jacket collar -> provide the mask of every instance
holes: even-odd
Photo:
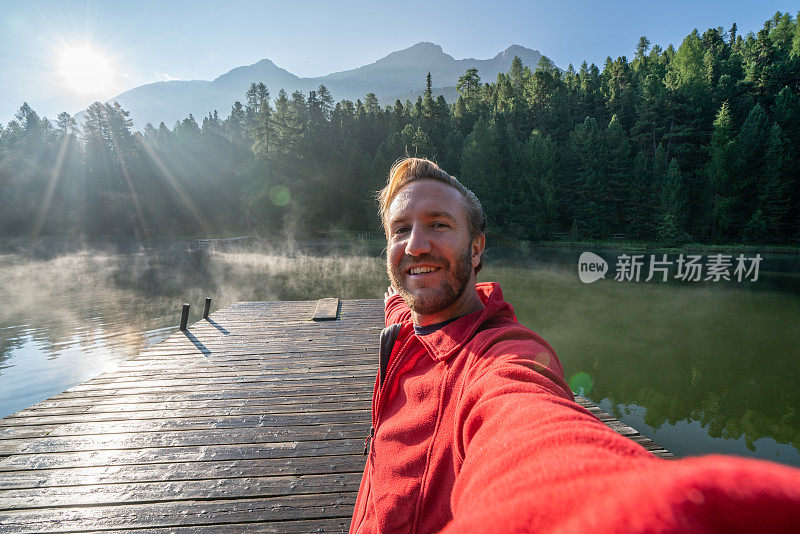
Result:
[[[482,282],[475,285],[479,297],[484,304],[484,308],[466,315],[430,334],[418,337],[434,360],[444,361],[461,349],[475,334],[482,325],[497,318],[505,318],[517,321],[512,306],[503,300],[503,296],[499,284],[492,282]]]

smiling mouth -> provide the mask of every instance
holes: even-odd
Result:
[[[415,267],[408,270],[407,273],[411,275],[415,275],[428,273],[436,271],[440,269],[440,267],[425,266],[421,267]]]

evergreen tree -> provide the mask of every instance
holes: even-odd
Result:
[[[674,246],[685,240],[683,226],[685,201],[683,197],[683,188],[681,174],[677,160],[673,158],[670,162],[666,175],[661,183],[660,202],[660,212],[659,235],[663,243],[669,246]]]
[[[487,216],[487,224],[495,231],[500,227],[503,214],[496,211],[498,197],[506,193],[495,187],[502,173],[502,163],[496,133],[490,124],[481,117],[476,122],[472,132],[465,138],[461,161],[461,181],[481,199]]]
[[[731,182],[734,199],[733,208],[733,218],[735,226],[739,231],[739,235],[759,209],[759,192],[762,188],[763,173],[766,166],[764,149],[768,144],[771,128],[768,118],[764,109],[757,103],[750,112],[734,144],[735,158],[733,164],[733,175],[736,179]],[[752,228],[746,232],[751,240],[763,236],[759,226],[758,233]]]
[[[655,188],[656,181],[653,170],[654,159],[660,159],[663,154],[663,147],[657,148],[654,158],[648,158],[643,152],[639,152],[634,159],[631,182],[631,196],[633,200],[625,212],[626,235],[632,238],[641,239],[654,239],[657,234],[656,219],[653,214],[658,213],[658,205],[656,201]]]
[[[426,79],[426,84],[425,97],[429,99],[433,98],[432,97],[432,80],[430,70],[427,74]]]
[[[522,230],[520,237],[536,241],[550,237],[555,228],[557,217],[557,207],[556,190],[554,181],[557,168],[557,152],[556,147],[550,138],[542,136],[538,131],[533,131],[525,144],[518,185],[514,193],[518,195],[521,204],[520,208],[519,223]]]
[[[77,125],[75,120],[69,113],[63,112],[57,116],[57,123],[58,129],[62,135],[71,134],[76,133],[77,129]]]
[[[789,212],[789,183],[787,176],[793,166],[788,148],[788,143],[784,138],[780,126],[773,124],[767,141],[764,166],[759,184],[757,211],[763,218],[763,234],[756,233],[748,236],[752,242],[780,242],[785,235],[788,221],[787,216]]]
[[[466,71],[466,73],[458,78],[457,89],[461,97],[463,97],[468,106],[478,97],[478,93],[480,86],[480,77],[476,68],[471,68]]]
[[[269,155],[270,135],[272,129],[271,118],[273,110],[270,104],[270,94],[265,84],[253,82],[245,95],[247,103],[245,109],[246,130],[251,140],[252,145],[252,149],[256,156],[262,159],[266,159]]]
[[[710,191],[711,206],[710,217],[710,225],[711,237],[714,241],[718,241],[730,235],[733,230],[735,219],[735,198],[733,194],[733,185],[734,175],[733,162],[735,157],[732,118],[728,104],[724,101],[713,124],[714,129],[709,150],[710,157],[705,170]]]
[[[571,215],[570,219],[575,222],[581,235],[595,238],[608,237],[610,227],[607,215],[611,203],[607,173],[605,152],[606,146],[602,132],[593,118],[587,117],[583,123],[576,126],[570,136],[566,151],[567,177],[571,182],[572,196],[563,197],[561,208]]]
[[[614,115],[605,133],[605,139],[607,158],[606,164],[607,173],[608,202],[606,215],[608,231],[613,234],[624,234],[627,228],[625,212],[631,208],[631,204],[639,200],[630,198],[632,168],[631,163],[631,146],[627,139],[627,135],[616,115]]]

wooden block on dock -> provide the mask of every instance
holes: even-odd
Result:
[[[339,302],[339,298],[325,298],[318,300],[314,314],[313,320],[317,321],[322,320],[336,320],[338,315]]]

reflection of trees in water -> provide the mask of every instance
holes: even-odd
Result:
[[[769,437],[780,443],[789,444],[800,450],[800,415],[795,411],[800,405],[798,390],[800,374],[790,353],[773,354],[765,347],[763,357],[756,357],[744,338],[739,341],[745,346],[738,352],[725,350],[726,343],[717,343],[713,335],[705,351],[693,351],[689,353],[670,353],[664,358],[652,358],[645,355],[638,359],[632,370],[614,373],[622,363],[603,357],[598,368],[595,383],[600,385],[591,397],[599,399],[607,398],[614,404],[635,404],[646,408],[645,423],[657,430],[665,423],[674,424],[682,420],[699,422],[711,437],[737,439],[744,436],[746,446],[751,450],[755,449],[753,442],[763,437]],[[783,331],[774,335],[790,336],[790,332]],[[737,332],[731,331],[728,335],[737,339]]]
[[[24,341],[18,336],[15,330],[8,327],[5,327],[0,335],[0,372],[5,366],[5,362],[8,358],[11,351],[20,348]]]
[[[800,417],[796,410],[800,403],[797,385],[800,381],[800,374],[791,362],[788,354],[756,361],[750,358],[717,352],[710,346],[706,352],[695,352],[678,356],[671,354],[665,358],[656,358],[646,354],[635,360],[625,362],[616,360],[613,355],[602,354],[593,366],[595,389],[590,396],[597,401],[606,398],[615,406],[633,404],[646,408],[645,424],[657,430],[665,423],[673,425],[680,421],[699,422],[711,437],[737,439],[744,436],[746,446],[751,450],[755,449],[753,442],[763,437],[770,437],[779,443],[790,444],[800,451]]]
[[[793,292],[757,291],[753,288],[709,287],[698,288],[601,282],[587,286],[579,282],[574,274],[520,269],[489,269],[488,277],[502,280],[505,295],[515,306],[518,316],[555,347],[569,377],[583,371],[591,375],[594,388],[588,396],[596,401],[607,399],[616,407],[633,404],[646,408],[645,423],[656,429],[682,421],[698,422],[713,437],[737,439],[743,436],[747,447],[754,450],[754,441],[766,436],[800,450],[800,366],[796,365],[800,345],[795,323],[800,314],[800,299]]]
[[[642,388],[635,396],[621,398],[606,391],[597,390],[594,395],[597,399],[606,398],[614,404],[616,415],[621,416],[620,405],[633,404],[646,408],[645,424],[657,430],[665,423],[674,424],[679,421],[698,422],[711,437],[736,440],[744,436],[745,445],[752,451],[756,450],[754,441],[767,436],[779,443],[788,444],[800,451],[800,426],[795,407],[799,405],[797,395],[780,394],[766,397],[759,391],[749,391],[745,388],[737,388],[742,384],[734,384],[734,388],[723,391],[705,391],[698,395],[671,395],[648,388]],[[766,410],[749,407],[760,398],[771,404]]]

